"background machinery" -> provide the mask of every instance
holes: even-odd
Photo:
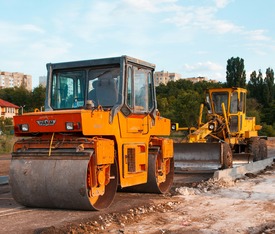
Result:
[[[213,170],[232,167],[233,163],[247,163],[263,159],[267,157],[267,152],[266,137],[261,137],[257,135],[262,126],[256,124],[255,117],[246,117],[246,90],[242,88],[214,88],[207,90],[206,95],[205,104],[201,104],[198,122],[198,127],[186,128],[182,128],[175,124],[171,124],[172,130],[178,131],[189,130],[190,132],[186,140],[179,143],[174,143],[174,147],[175,167],[180,171],[198,171]],[[207,107],[206,123],[202,123],[204,106]]]
[[[15,135],[20,138],[14,145],[10,170],[10,183],[14,199],[19,203],[26,206],[37,207],[91,210],[100,210],[108,207],[112,202],[118,187],[122,188],[129,188],[141,192],[164,193],[168,191],[173,182],[174,169],[173,148],[173,141],[159,136],[170,135],[170,120],[160,117],[159,113],[156,108],[156,97],[153,79],[154,65],[128,56],[51,64],[47,64],[48,75],[46,93],[45,112],[24,113],[24,115],[14,117],[14,125]]]

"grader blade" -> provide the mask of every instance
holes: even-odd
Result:
[[[240,153],[238,154],[233,154],[233,163],[234,167],[243,165],[248,164],[253,162],[253,155],[249,153]]]
[[[175,172],[188,172],[192,173],[195,172],[200,172],[213,171],[222,168],[222,143],[174,143],[174,152],[175,168]]]

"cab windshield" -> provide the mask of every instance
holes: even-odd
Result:
[[[94,106],[96,107],[100,105],[103,107],[111,107],[115,105],[118,101],[118,95],[119,91],[120,83],[119,67],[115,68],[113,67],[111,68],[105,68],[89,69],[62,71],[54,71],[53,74],[51,92],[51,107],[54,109],[68,109],[83,108],[88,100],[92,101]]]
[[[223,113],[222,110],[222,103],[224,103],[226,111],[228,107],[228,93],[226,92],[213,92],[212,94],[212,98],[213,102],[214,110],[215,113],[219,113],[219,114]]]

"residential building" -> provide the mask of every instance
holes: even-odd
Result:
[[[190,81],[193,83],[202,82],[204,81],[213,83],[217,83],[217,81],[215,80],[211,80],[210,78],[210,80],[206,77],[194,77],[190,78],[182,78]]]
[[[16,105],[2,99],[0,99],[0,118],[11,118],[16,115],[18,115],[19,111],[19,109],[20,107]]]
[[[16,72],[12,72],[0,71],[0,89],[7,88],[17,87],[24,86],[27,90],[32,91],[32,77],[33,76],[22,73]]]
[[[155,85],[158,86],[161,84],[167,85],[166,84],[170,81],[176,81],[180,79],[181,78],[181,74],[173,73],[171,73],[167,71],[156,71],[154,74]]]

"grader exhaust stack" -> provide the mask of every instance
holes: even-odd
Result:
[[[266,137],[258,136],[258,131],[262,128],[256,122],[255,117],[246,117],[246,90],[241,88],[217,88],[207,90],[206,94],[205,103],[201,105],[198,121],[198,127],[186,128],[182,128],[176,123],[171,125],[171,129],[175,131],[191,131],[185,140],[182,139],[180,143],[174,143],[174,154],[176,171],[208,171],[220,169],[229,168],[234,165],[248,163],[266,158],[267,154]],[[203,123],[203,112],[205,105],[207,108],[206,123]]]

